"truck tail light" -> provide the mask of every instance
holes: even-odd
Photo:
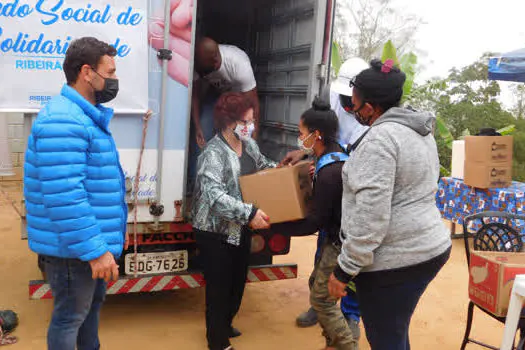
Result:
[[[258,253],[262,251],[265,247],[266,244],[265,241],[264,237],[258,234],[254,234],[252,237],[251,244],[251,252],[254,253]]]
[[[270,249],[273,253],[280,253],[284,252],[288,248],[290,240],[291,239],[280,234],[274,234],[269,240],[268,245]]]

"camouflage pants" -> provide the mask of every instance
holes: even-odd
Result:
[[[312,274],[314,281],[310,294],[310,301],[311,305],[316,312],[325,337],[327,341],[327,346],[334,347],[339,350],[358,350],[358,336],[353,334],[349,327],[347,322],[338,305],[336,300],[329,295],[328,286],[329,278],[337,264],[337,259],[341,249],[328,242],[323,245],[321,253],[321,257],[317,263]]]

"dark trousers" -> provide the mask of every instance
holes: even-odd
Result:
[[[227,243],[216,234],[197,232],[196,236],[206,282],[206,322],[208,346],[210,350],[222,350],[230,346],[229,336],[232,328],[232,322],[239,310],[244,292],[248,269],[251,244],[251,233],[247,230],[243,230],[240,246],[234,246]]]
[[[365,328],[367,338],[372,350],[410,350],[409,335],[409,327],[412,316],[420,298],[430,283],[448,260],[450,255],[450,247],[446,252],[426,262],[405,268],[359,274],[355,279],[361,315]]]

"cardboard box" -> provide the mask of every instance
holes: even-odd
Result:
[[[270,218],[271,223],[276,223],[299,220],[304,218],[308,211],[308,204],[311,198],[312,192],[312,182],[309,172],[310,162],[301,162],[293,166],[266,170],[250,175],[240,177],[240,184],[244,202],[253,204],[266,213]]]
[[[465,136],[465,158],[466,162],[491,164],[498,163],[504,163],[511,164],[513,159],[513,136]]]
[[[481,307],[495,315],[501,317],[506,316],[513,284],[516,275],[521,274],[525,274],[525,253],[511,253],[471,251],[470,259],[469,284],[469,296],[472,301]]]
[[[466,161],[464,169],[464,183],[469,186],[485,189],[490,188],[502,188],[509,187],[512,182],[512,164],[499,163],[493,164],[476,163],[474,162]]]

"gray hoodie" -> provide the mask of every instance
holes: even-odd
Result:
[[[432,134],[435,118],[430,112],[416,112],[400,108],[391,108],[376,121],[343,168],[343,189],[341,230],[343,245],[339,261],[340,268],[349,275],[356,275],[360,272],[379,271],[410,266],[427,261],[445,252],[451,245],[450,235],[443,222],[435,202],[440,167],[436,143]]]

